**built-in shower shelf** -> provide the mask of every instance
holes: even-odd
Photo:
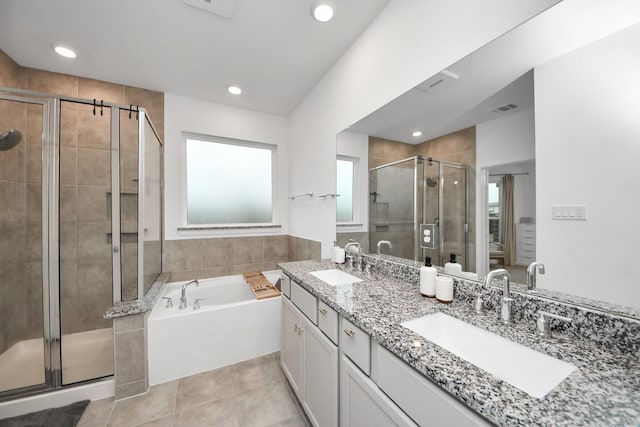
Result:
[[[136,232],[122,232],[124,233],[120,233],[120,236],[121,244],[132,243],[137,243],[138,241],[138,233]],[[112,243],[112,233],[107,233],[107,243],[110,244]]]

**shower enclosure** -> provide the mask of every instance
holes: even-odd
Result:
[[[145,111],[126,106],[92,100],[56,97],[18,90],[0,89],[0,135],[10,130],[19,131],[22,136],[19,141],[0,139],[0,399],[4,400],[27,394],[46,391],[113,375],[113,338],[112,321],[103,318],[104,312],[116,302],[140,298],[161,271],[161,143]]]
[[[424,262],[424,256],[431,256],[433,264],[443,266],[449,259],[450,253],[455,253],[464,270],[468,270],[467,241],[468,222],[467,217],[467,165],[437,160],[420,156],[415,156],[370,169],[369,174],[370,197],[369,202],[369,232],[370,252],[375,253],[378,240],[389,240],[392,244],[392,248],[384,247],[384,253],[403,258]]]

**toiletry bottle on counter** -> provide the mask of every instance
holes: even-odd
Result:
[[[445,264],[444,272],[447,274],[453,275],[460,276],[462,272],[462,266],[456,262],[456,254],[451,252],[450,257],[450,261]]]
[[[420,267],[420,291],[422,295],[431,298],[435,297],[436,285],[437,269],[431,265],[431,257],[427,256],[425,259],[425,265]]]
[[[436,278],[436,299],[440,302],[447,303],[451,303],[453,299],[453,279],[449,277],[441,276]]]

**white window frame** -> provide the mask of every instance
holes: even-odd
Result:
[[[184,163],[182,178],[182,193],[181,226],[178,230],[179,234],[188,235],[208,234],[213,235],[250,235],[279,234],[282,230],[282,226],[279,222],[280,215],[277,202],[280,191],[277,185],[278,145],[261,142],[235,139],[212,135],[201,134],[190,132],[182,132],[182,147]],[[253,148],[267,149],[271,151],[271,222],[265,223],[238,223],[216,224],[188,224],[188,179],[187,139]]]

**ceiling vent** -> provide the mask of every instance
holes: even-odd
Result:
[[[446,70],[442,70],[442,71],[415,87],[423,92],[430,93],[434,93],[443,89],[449,85],[447,84],[458,79],[458,75],[455,74]]]
[[[215,14],[221,16],[225,18],[230,18],[233,14],[236,2],[236,0],[183,0],[185,4],[201,9],[207,12]]]
[[[497,108],[492,110],[492,112],[500,114],[513,110],[518,108],[518,106],[514,104],[510,103]]]

